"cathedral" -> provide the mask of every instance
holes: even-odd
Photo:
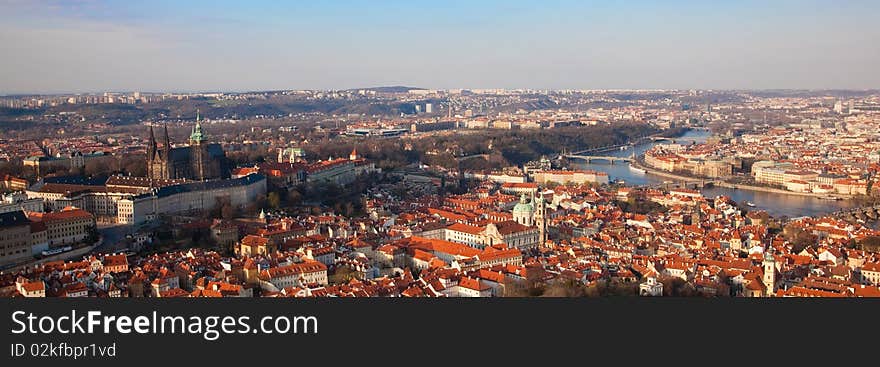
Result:
[[[152,125],[150,129],[150,133],[147,151],[147,172],[149,178],[158,179],[182,179],[202,181],[213,179],[230,178],[229,165],[223,149],[218,143],[206,143],[206,137],[202,131],[198,114],[196,124],[192,130],[189,140],[189,146],[172,148],[168,133],[167,125],[164,129],[164,136],[163,147],[159,149]]]

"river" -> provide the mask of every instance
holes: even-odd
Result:
[[[818,216],[839,210],[856,206],[854,202],[850,200],[831,201],[805,196],[780,194],[748,190],[717,187],[701,189],[704,196],[712,198],[716,196],[723,195],[730,197],[737,202],[750,202],[755,204],[755,208],[765,210],[774,217],[786,216],[791,218],[803,216]],[[601,171],[608,173],[610,181],[621,180],[630,185],[660,184],[669,179],[658,176],[633,170],[627,162],[617,162],[611,164],[603,160],[598,160],[591,163],[581,160],[574,160],[571,164],[573,168]],[[642,144],[623,150],[617,150],[593,154],[597,155],[628,157],[634,153],[640,155],[655,145],[669,142],[652,142]],[[703,143],[710,135],[709,131],[697,130],[690,130],[681,137],[694,139]]]

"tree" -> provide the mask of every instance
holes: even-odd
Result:
[[[224,207],[228,206],[231,207],[231,203],[230,198],[226,197],[217,197],[215,203],[213,207],[210,211],[206,213],[206,218],[223,218]]]
[[[288,204],[293,206],[298,205],[302,202],[303,195],[302,194],[298,189],[293,189],[288,192],[287,199]]]
[[[0,161],[0,175],[4,175],[8,174],[14,176],[20,174],[23,170],[23,166],[20,160],[14,161]]]
[[[818,243],[818,236],[815,235],[794,224],[788,224],[783,229],[783,236],[792,246],[792,253],[798,253],[808,247],[815,247]]]
[[[638,296],[639,284],[638,282],[626,282],[604,279],[600,279],[590,286],[585,288],[585,296],[590,297],[621,297]]]
[[[647,214],[665,212],[666,208],[661,204],[639,197],[631,197],[625,201],[614,200],[614,203],[625,212],[630,212],[638,214]]]
[[[865,251],[880,252],[880,236],[870,236],[863,239],[859,244],[860,248]]]
[[[346,265],[335,268],[334,274],[330,276],[328,280],[332,284],[348,283],[351,279],[360,277],[360,273]]]
[[[566,279],[568,280],[556,281],[548,285],[541,296],[544,297],[582,297],[586,295],[585,287],[578,281],[571,279]]]
[[[352,217],[355,211],[355,209],[354,205],[350,200],[343,205],[343,214],[347,217]]]
[[[88,176],[92,176],[104,174],[111,172],[113,170],[111,166],[108,161],[108,158],[93,158],[86,161],[84,168],[84,174]]]
[[[244,209],[244,215],[255,215],[261,211],[266,205],[267,199],[265,195],[260,194],[254,201],[247,204]]]
[[[126,155],[121,159],[120,164],[121,169],[123,173],[126,173],[132,176],[143,177],[147,175],[146,164],[146,160],[142,156],[132,155]]]
[[[684,290],[689,284],[684,280],[678,277],[663,276],[659,280],[663,285],[663,296],[687,296],[688,294]]]
[[[271,208],[276,209],[277,209],[281,207],[281,198],[278,192],[272,191],[274,192],[270,192],[267,196],[267,203]]]
[[[221,217],[224,219],[231,219],[236,217],[238,212],[237,208],[228,203],[225,203],[221,208]]]

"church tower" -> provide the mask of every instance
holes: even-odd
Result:
[[[775,295],[775,278],[776,268],[775,259],[770,248],[769,248],[764,252],[763,267],[763,283],[767,291],[767,296]]]
[[[539,246],[543,246],[547,239],[547,235],[546,231],[547,227],[546,218],[546,201],[542,195],[538,193],[534,200],[534,205],[535,209],[534,220],[535,226],[537,226],[539,230]]]
[[[157,171],[153,178],[167,179],[171,178],[170,155],[171,157],[171,143],[166,122],[163,127],[164,127],[163,147],[161,155],[158,158]]]
[[[148,177],[155,179],[180,179],[204,181],[210,179],[229,177],[229,166],[221,145],[216,143],[210,143],[202,129],[199,112],[197,112],[196,121],[189,138],[189,146],[172,147],[167,125],[164,126],[163,147],[159,149],[153,128],[150,129],[150,139],[147,149],[147,161]]]
[[[191,149],[193,169],[195,176],[198,180],[205,180],[206,176],[206,160],[208,156],[206,149],[201,143],[206,139],[201,128],[199,111],[197,108],[196,123],[191,132],[189,141]]]
[[[146,161],[147,165],[147,173],[150,178],[159,179],[167,179],[169,174],[167,161],[170,153],[170,142],[166,125],[164,128],[164,142],[161,151],[158,147],[158,145],[153,126],[150,127],[150,133],[147,151],[147,157]]]
[[[147,159],[149,163],[156,159],[157,150],[157,143],[155,138],[154,129],[151,124],[149,132],[149,138],[147,150]]]
[[[163,158],[168,159],[170,152],[171,148],[171,144],[167,126],[167,124],[164,124],[164,134],[163,149],[164,153]]]
[[[190,139],[190,145],[201,145],[205,138],[200,124],[200,119],[199,112],[197,109],[196,123],[194,127],[191,132]]]

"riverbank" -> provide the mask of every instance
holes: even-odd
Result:
[[[725,181],[714,181],[714,186],[736,189],[740,189],[766,192],[809,197],[826,200],[832,199],[837,200],[847,200],[852,198],[852,195],[832,194],[803,193],[779,189],[760,186],[737,184],[730,183]]]
[[[655,138],[676,139],[685,136],[688,132],[698,130],[709,130],[702,128],[682,127],[684,128],[677,128],[673,130],[668,129],[657,133],[641,137],[634,141],[628,141],[624,143],[616,145],[598,148],[595,148],[583,150],[576,152],[579,154],[594,153],[613,152],[625,147],[632,147],[653,142]],[[555,155],[562,155],[566,152],[562,151]]]
[[[79,259],[93,250],[98,244],[94,244],[73,249],[69,251],[54,255],[21,263],[2,271],[6,273],[14,273],[26,268],[31,268],[48,262],[59,261],[65,261]]]
[[[729,188],[737,190],[741,189],[746,190],[773,193],[798,196],[809,197],[820,199],[826,199],[830,197],[844,199],[851,199],[853,196],[837,194],[832,195],[828,194],[804,193],[791,191],[780,189],[761,186],[731,183],[718,179],[709,179],[697,177],[679,175],[651,167],[643,163],[640,157],[630,162],[630,166],[643,170],[648,174],[669,178],[681,181],[689,181],[704,180],[712,182],[714,186]]]
[[[793,193],[773,193],[768,190],[753,190],[728,188],[716,185],[705,187],[699,190],[707,197],[726,196],[739,203],[751,202],[757,205],[751,210],[764,210],[774,217],[789,217],[814,216],[818,217],[841,210],[846,210],[858,206],[858,199],[844,200],[824,200],[811,196],[804,196]],[[655,172],[659,174],[649,174],[639,171],[638,164],[633,165],[616,162],[612,164],[602,160],[590,163],[572,158],[569,163],[573,169],[590,170],[608,173],[610,181],[620,180],[631,186],[642,186],[665,187],[665,180],[674,181],[679,184],[685,174],[676,175],[670,172]],[[625,151],[611,152],[606,155],[624,158],[641,155],[654,146],[662,143],[651,143],[636,146]],[[685,137],[693,139],[706,139],[710,133],[703,131],[690,131]],[[689,178],[685,181],[700,183],[698,179]],[[673,187],[673,183],[668,186]]]

